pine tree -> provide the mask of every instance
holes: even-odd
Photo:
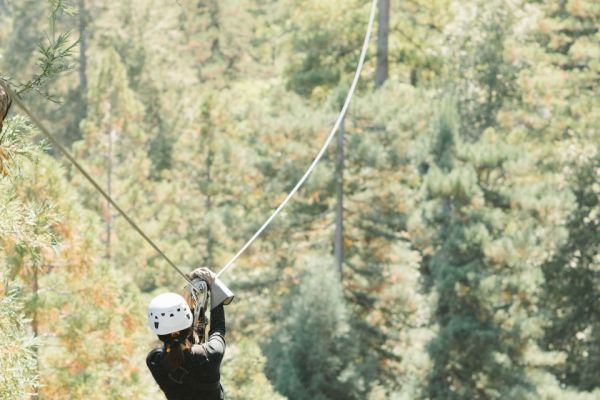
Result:
[[[373,377],[373,359],[363,359],[362,364],[357,363],[357,348],[361,343],[354,343],[352,339],[355,332],[351,324],[336,274],[330,266],[324,268],[321,263],[314,265],[309,274],[303,279],[298,291],[287,297],[282,310],[284,316],[272,336],[266,347],[268,357],[267,372],[278,391],[287,396],[299,399],[354,399],[363,398],[369,387],[368,381]]]
[[[546,281],[546,309],[550,312],[551,320],[545,333],[544,342],[550,351],[564,351],[566,355],[566,362],[553,368],[557,377],[568,386],[587,391],[591,391],[600,387],[600,383],[595,372],[600,368],[600,355],[597,351],[600,347],[600,328],[598,314],[600,310],[598,272],[600,261],[598,257],[599,233],[600,191],[597,182],[600,160],[597,155],[584,162],[572,175],[576,206],[567,225],[569,232],[569,239],[544,266]]]
[[[179,223],[183,229],[183,238],[189,246],[187,264],[192,265],[209,265],[215,269],[221,261],[229,243],[228,232],[230,228],[239,228],[242,221],[231,224],[234,210],[238,206],[234,201],[241,190],[235,188],[242,183],[235,180],[235,173],[242,166],[241,149],[226,133],[231,131],[228,127],[228,121],[224,103],[218,100],[213,92],[207,92],[187,127],[182,132],[174,146],[175,154],[173,161],[173,191],[183,195],[174,197],[173,201],[179,212]]]
[[[599,10],[589,1],[576,2],[547,2],[537,5],[528,5],[528,22],[530,27],[516,44],[512,62],[521,66],[518,89],[521,94],[511,107],[514,111],[501,112],[499,118],[503,125],[515,130],[525,125],[535,144],[531,151],[539,158],[539,168],[555,172],[557,186],[571,191],[575,200],[574,207],[563,223],[568,231],[568,240],[557,246],[543,268],[545,278],[543,312],[547,317],[545,334],[541,344],[546,351],[558,353],[557,361],[550,370],[558,380],[551,385],[566,388],[564,396],[576,397],[578,391],[598,389],[598,384],[591,371],[598,368],[596,354],[598,329],[594,325],[598,307],[595,277],[596,261],[592,255],[596,251],[597,222],[595,218],[597,198],[594,182],[597,178],[598,113],[592,111],[598,108],[596,68],[600,47],[595,39],[598,30],[595,23]]]

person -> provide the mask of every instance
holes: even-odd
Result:
[[[220,367],[225,351],[225,318],[223,301],[217,305],[213,304],[211,312],[209,336],[205,344],[194,343],[193,320],[193,312],[183,296],[175,293],[164,293],[154,298],[150,303],[148,309],[148,319],[150,327],[164,344],[149,352],[146,362],[149,370],[168,400],[224,400],[224,390],[220,383]],[[188,276],[192,279],[201,279],[205,281],[214,300],[215,285],[215,274],[207,268],[198,268]]]

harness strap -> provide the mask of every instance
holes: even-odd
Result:
[[[168,374],[170,380],[179,385],[183,384],[183,381],[186,376],[189,375],[189,371],[182,367],[180,367],[173,371]],[[201,391],[216,391],[220,389],[220,381],[209,383],[201,383],[197,382],[193,384],[195,388]]]
[[[183,379],[189,374],[189,371],[182,367],[178,367],[177,369],[169,373],[168,375],[171,380],[177,384],[181,384],[183,383]]]

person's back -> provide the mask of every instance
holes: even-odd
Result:
[[[147,365],[156,381],[169,400],[219,400],[224,398],[222,388],[220,384],[220,366],[225,350],[225,329],[224,308],[222,304],[211,311],[211,328],[209,334],[209,340],[203,344],[197,344],[187,348],[185,343],[189,338],[184,339],[183,358],[181,364],[175,368],[169,361],[170,352],[176,350],[171,350],[167,353],[169,339],[165,340],[165,346],[152,350],[147,356]]]

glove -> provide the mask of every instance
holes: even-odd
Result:
[[[188,276],[191,280],[195,279],[199,279],[203,280],[208,284],[209,288],[211,287],[214,282],[216,278],[216,274],[214,273],[209,269],[205,267],[201,267],[196,269],[188,274]]]

